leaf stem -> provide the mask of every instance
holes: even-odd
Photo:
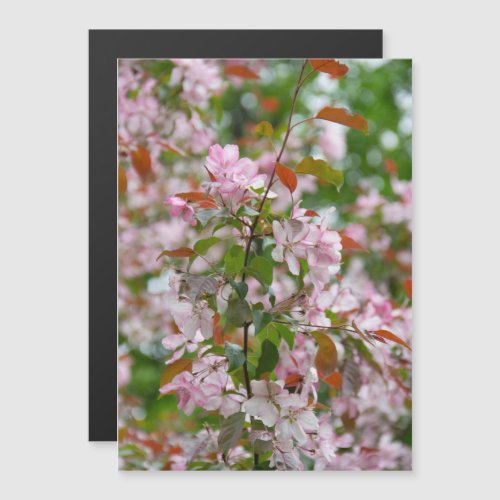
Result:
[[[257,214],[250,228],[250,232],[245,250],[244,269],[242,276],[242,282],[246,281],[246,269],[248,264],[252,242],[255,236],[255,232],[259,222],[262,211],[272,185],[276,172],[276,166],[280,161],[286,146],[291,130],[291,124],[299,91],[302,84],[302,79],[307,62],[306,59],[302,66],[294,93],[285,135],[282,146],[276,157],[276,161],[266,190],[259,206]],[[245,321],[244,328],[244,352],[245,360],[243,364],[243,369],[248,398],[252,397],[251,385],[248,370],[248,332],[250,323]],[[254,453],[254,464],[256,467],[259,463],[259,455]]]

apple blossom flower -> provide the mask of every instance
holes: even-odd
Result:
[[[286,407],[294,405],[300,405],[301,401],[299,396],[295,394],[290,394],[287,390],[283,389],[285,383],[279,380],[275,382],[262,380],[252,380],[251,385],[253,396],[243,404],[243,410],[250,415],[260,419],[266,426],[273,427],[279,419],[280,413],[276,405]]]
[[[233,393],[227,394],[227,391],[234,391],[234,386],[232,383],[230,378],[227,379],[227,384],[219,385],[213,383],[205,384],[201,388],[202,394],[206,399],[199,405],[203,408],[209,411],[213,411],[218,410],[223,417],[227,418],[231,415],[240,411],[241,410],[241,406],[245,398],[244,394],[235,394]]]
[[[194,209],[189,205],[187,201],[181,198],[175,196],[171,196],[165,200],[164,204],[171,206],[170,213],[171,217],[180,217],[191,225],[195,227],[197,223],[194,217]]]
[[[167,384],[163,385],[159,390],[161,394],[167,394],[173,391],[176,392],[178,403],[178,407],[187,415],[191,415],[194,410],[198,405],[199,400],[198,391],[198,387],[193,383],[194,377],[191,373],[184,371],[173,378],[173,380]]]
[[[173,333],[167,336],[162,339],[162,344],[165,349],[172,352],[172,356],[164,363],[168,365],[171,364],[182,357],[186,350],[191,353],[198,349],[198,343],[204,340],[199,330],[193,339],[189,340],[183,335],[179,333]]]
[[[329,214],[336,210],[332,206],[323,217],[319,226],[311,225],[306,239],[307,249],[307,259],[310,266],[329,267],[334,267],[329,271],[333,274],[336,274],[340,268],[340,264],[341,256],[340,252],[342,248],[340,235],[335,231],[328,230],[328,222]]]
[[[300,264],[297,257],[305,258],[303,246],[299,244],[308,234],[309,230],[309,226],[298,220],[290,220],[284,222],[283,226],[277,221],[273,221],[273,234],[276,241],[276,245],[272,252],[272,256],[275,261],[280,262],[286,261],[288,265],[290,272],[295,275],[299,275],[300,271]]]
[[[222,148],[218,143],[209,148],[209,152],[206,161],[206,167],[216,180],[210,184],[214,187],[222,194],[234,194],[239,191],[245,191],[252,187],[256,189],[263,186],[267,175],[258,173],[258,167],[255,162],[250,159],[245,157],[239,159],[239,149],[237,145],[227,145]]]
[[[180,301],[172,307],[172,314],[177,325],[187,339],[192,341],[199,330],[203,338],[207,339],[213,336],[213,321],[214,311],[209,308],[206,300],[200,300],[193,305],[190,301]]]
[[[298,449],[294,445],[293,441],[291,439],[286,441],[276,441],[273,446],[273,451],[270,460],[270,465],[275,467],[278,470],[304,470],[304,466],[301,461]]]
[[[313,410],[307,406],[307,400],[296,398],[291,405],[282,406],[280,413],[280,418],[276,425],[276,433],[279,440],[284,441],[294,438],[300,444],[304,443],[307,439],[307,434],[316,432],[318,429],[318,420]]]

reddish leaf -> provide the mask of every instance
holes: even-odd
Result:
[[[139,144],[136,149],[131,151],[131,157],[133,166],[141,178],[144,179],[148,177],[151,173],[151,160],[149,152],[143,145]]]
[[[118,174],[118,188],[119,194],[123,194],[126,192],[127,188],[127,178],[126,173],[124,168],[120,165],[119,167]]]
[[[295,173],[291,169],[280,163],[276,163],[276,173],[281,182],[288,188],[291,193],[293,193],[297,186],[297,177]]]
[[[409,298],[412,299],[412,278],[408,278],[404,280],[403,285],[405,291]]]
[[[214,327],[218,325],[220,321],[221,317],[219,313],[215,313],[215,315],[213,317],[213,323]]]
[[[306,216],[313,217],[319,216],[319,214],[315,211],[311,209],[307,209],[304,215]]]
[[[329,336],[322,332],[316,331],[311,333],[318,345],[318,350],[315,359],[315,364],[318,371],[323,377],[329,377],[335,370],[338,357],[335,343],[331,340]]]
[[[160,253],[156,260],[159,260],[162,256],[177,257],[189,257],[197,254],[193,251],[193,250],[187,247],[180,247],[180,248],[173,250],[165,250]]]
[[[271,112],[273,112],[277,110],[279,106],[279,101],[276,97],[272,96],[264,98],[263,98],[261,102],[261,105],[264,111]]]
[[[206,170],[208,174],[211,181],[212,182],[216,182],[216,177],[209,171],[207,167],[205,167]]]
[[[222,328],[219,325],[220,318],[220,314],[216,313],[213,318],[214,329],[214,333],[213,337],[214,339],[215,345],[221,346],[225,344],[224,343],[222,332]]]
[[[352,320],[352,326],[355,331],[363,340],[371,345],[374,345],[370,338],[368,337],[366,333],[361,330],[356,323],[355,320]]]
[[[198,205],[201,208],[206,209],[210,208],[214,208],[218,209],[219,207],[215,201],[209,199],[205,199],[205,200],[200,201]]]
[[[342,381],[343,381],[341,372],[336,371],[327,377],[322,377],[322,380],[329,385],[334,388],[340,390],[342,387]]]
[[[410,346],[403,340],[399,337],[391,332],[387,330],[375,330],[377,331],[370,332],[370,333],[392,341],[401,345],[407,348],[411,351],[412,350]]]
[[[398,168],[396,164],[393,160],[389,159],[385,159],[384,162],[387,171],[392,175],[397,175],[398,171]]]
[[[205,193],[195,192],[187,192],[185,193],[179,193],[175,195],[175,196],[183,199],[190,202],[196,202],[207,199],[207,195]]]
[[[192,359],[183,359],[181,358],[166,366],[162,373],[160,380],[160,388],[172,381],[173,378],[184,371],[192,371]]]
[[[230,76],[234,76],[247,79],[260,79],[259,75],[254,71],[247,67],[243,65],[233,65],[229,66],[225,66],[224,71],[225,75]]]
[[[366,251],[366,249],[356,241],[343,233],[341,233],[341,241],[343,250],[359,250]]]
[[[303,380],[303,376],[297,373],[293,373],[289,375],[288,375],[285,380],[285,386],[289,386],[292,387],[296,386],[302,382]]]
[[[329,74],[332,78],[338,78],[343,76],[347,73],[349,69],[347,65],[343,64],[338,61],[334,59],[311,59],[309,61],[312,67],[317,71]]]
[[[338,123],[348,127],[353,128],[362,132],[366,135],[368,134],[368,122],[358,114],[351,115],[346,109],[342,108],[325,107],[317,113],[316,118]]]

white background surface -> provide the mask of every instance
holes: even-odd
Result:
[[[360,499],[485,498],[498,498],[499,434],[498,406],[499,306],[499,111],[498,14],[493,1],[313,1],[159,1],[137,0],[69,2],[4,2],[1,19],[0,133],[1,294],[0,493],[4,499],[157,498],[336,498]],[[87,288],[88,172],[87,157],[88,91],[87,30],[91,28],[384,28],[384,57],[412,57],[414,61],[414,168],[415,190],[414,294],[415,316],[414,473],[326,473],[318,474],[118,473],[115,443],[87,443]]]

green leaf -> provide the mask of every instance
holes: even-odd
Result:
[[[253,470],[272,471],[276,470],[276,468],[275,467],[271,467],[270,462],[271,461],[267,460],[263,462],[258,463],[260,464],[255,465]]]
[[[229,323],[235,326],[241,327],[246,322],[250,319],[251,313],[250,307],[246,301],[239,298],[234,298],[228,301],[228,307],[226,313],[226,318]]]
[[[207,350],[203,352],[202,357],[203,357],[209,354],[221,356],[225,355],[225,351],[224,347],[220,346],[216,345],[218,346],[213,346],[211,347]]]
[[[232,415],[226,419],[223,420],[218,439],[218,447],[221,452],[226,453],[237,445],[243,433],[245,418],[245,413],[240,412]]]
[[[295,338],[295,334],[289,328],[282,324],[277,323],[273,323],[272,326],[279,332],[280,336],[287,344],[290,349],[293,349]]]
[[[239,273],[242,271],[244,264],[245,253],[242,247],[235,245],[226,254],[224,259],[225,269],[225,273],[230,275],[234,275]]]
[[[228,371],[232,371],[238,368],[244,364],[245,360],[245,355],[243,349],[239,345],[227,342],[225,342],[224,347],[224,354],[227,358],[229,362],[229,366]]]
[[[128,458],[133,457],[143,459],[147,459],[147,453],[136,445],[134,444],[127,444],[119,447],[119,456],[121,457]]]
[[[273,447],[273,443],[272,440],[266,440],[256,439],[253,444],[253,447],[254,453],[261,454],[267,453],[267,452],[271,451]]]
[[[261,344],[266,339],[270,341],[277,347],[279,346],[281,338],[273,323],[270,323],[257,334],[257,338]]]
[[[339,170],[333,169],[326,161],[319,159],[314,159],[311,155],[305,158],[297,165],[296,172],[302,174],[308,174],[313,175],[336,186],[336,187],[339,192],[344,182],[343,173]]]
[[[279,360],[279,355],[278,350],[275,344],[266,338],[262,344],[262,350],[256,372],[256,377],[259,378],[264,373],[272,372],[276,366]]]
[[[237,293],[240,299],[244,299],[246,296],[248,292],[248,285],[244,282],[235,282],[234,280],[230,280],[230,283],[233,288]]]
[[[221,240],[217,237],[213,236],[208,238],[199,240],[195,243],[193,248],[196,253],[201,255],[205,255],[210,248]]]
[[[255,128],[255,133],[260,137],[271,137],[273,134],[273,127],[271,123],[267,121],[261,121]]]
[[[244,215],[253,217],[259,215],[258,211],[252,208],[245,205],[242,205],[238,210],[236,213],[237,216],[242,216]]]
[[[270,323],[272,319],[272,315],[266,311],[258,310],[253,309],[252,313],[254,326],[255,328],[255,334],[257,334],[265,327]]]
[[[271,285],[273,281],[273,266],[271,262],[267,259],[261,256],[256,256],[251,262],[249,268],[250,273],[260,282],[264,285]]]
[[[217,209],[207,208],[209,209],[196,209],[195,212],[195,218],[200,222],[203,227],[207,225],[210,220],[217,216],[219,216],[224,215],[221,210]]]

